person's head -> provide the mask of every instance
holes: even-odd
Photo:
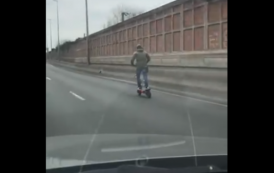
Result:
[[[138,50],[136,51],[141,51],[142,53],[143,49],[143,48],[139,43],[136,48]]]

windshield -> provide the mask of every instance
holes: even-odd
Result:
[[[204,0],[141,0],[135,1],[115,0],[87,1],[71,0],[46,0],[47,16],[46,79],[46,146],[47,168],[63,167],[135,159],[142,157],[153,158],[187,156],[216,155],[227,155],[227,0],[208,1]]]

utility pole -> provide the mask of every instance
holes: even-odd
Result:
[[[58,40],[58,58],[61,58],[59,57],[60,55],[60,47],[59,49],[60,45],[59,34],[59,13],[58,0],[54,0],[57,4],[57,26]]]
[[[89,66],[91,64],[90,59],[89,44],[89,30],[88,15],[88,4],[87,0],[85,0],[86,14],[86,43],[87,55],[87,59]]]
[[[51,25],[51,19],[48,19],[50,24],[50,50],[52,50],[52,38]]]

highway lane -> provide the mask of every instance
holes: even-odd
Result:
[[[191,99],[158,92],[152,90],[152,98],[148,99],[145,97],[138,97],[136,91],[136,86],[129,84],[108,80],[70,71],[47,64],[46,67],[46,134],[47,140],[60,136],[82,136],[87,135],[88,140],[83,144],[83,148],[87,148],[88,143],[98,140],[100,136],[95,139],[94,134],[108,134],[131,135],[135,134],[174,135],[181,136],[183,140],[185,136],[193,136],[196,138],[216,138],[223,140],[227,140],[227,107],[208,103]],[[79,158],[85,155],[86,150],[82,150],[79,154]],[[93,157],[89,155],[85,157]]]

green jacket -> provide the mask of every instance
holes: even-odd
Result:
[[[145,68],[147,67],[147,63],[150,61],[150,57],[148,53],[147,53],[142,49],[137,49],[136,53],[135,51],[131,60],[131,65],[134,66],[134,61],[136,61],[136,64],[135,65],[137,69],[141,68]]]

